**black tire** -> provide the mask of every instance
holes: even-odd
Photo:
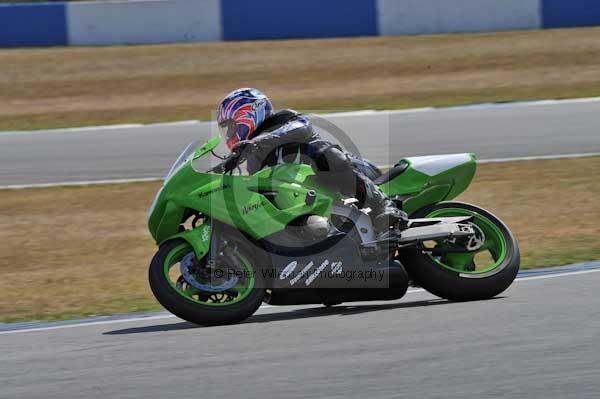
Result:
[[[265,292],[264,285],[258,280],[260,273],[256,273],[257,282],[256,286],[262,288],[255,288],[241,302],[221,307],[206,305],[192,301],[179,294],[170,284],[163,271],[164,263],[169,253],[185,241],[179,240],[172,240],[163,244],[153,258],[149,268],[149,280],[151,289],[155,297],[163,307],[178,317],[195,324],[207,326],[221,325],[238,323],[250,317],[260,306],[263,300]],[[244,251],[252,261],[260,261],[251,257],[256,254],[249,246],[239,243],[239,250]]]
[[[476,212],[488,219],[496,225],[502,233],[506,241],[507,249],[507,254],[502,264],[488,274],[475,277],[475,275],[469,277],[443,267],[438,264],[428,255],[417,249],[400,252],[399,257],[410,276],[417,284],[436,296],[453,301],[468,301],[489,299],[498,295],[506,290],[512,283],[516,277],[520,266],[520,252],[516,238],[505,224],[495,216],[483,209],[473,205],[457,202],[443,202],[418,210],[410,218],[423,218],[433,211],[444,208],[460,208]]]

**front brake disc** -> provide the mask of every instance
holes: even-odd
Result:
[[[204,292],[209,292],[213,293],[222,292],[230,289],[237,285],[239,281],[239,277],[235,275],[230,277],[220,284],[214,284],[213,280],[222,281],[227,277],[222,269],[210,269],[211,273],[208,277],[208,283],[200,281],[197,277],[198,273],[195,269],[199,266],[195,261],[195,254],[191,252],[180,261],[180,270],[183,277],[188,284],[197,289]]]

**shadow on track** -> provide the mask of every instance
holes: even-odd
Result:
[[[379,305],[342,306],[301,309],[284,312],[271,313],[254,315],[240,324],[264,323],[307,318],[334,316],[344,316],[377,311],[408,308],[423,307],[439,305],[451,304],[451,302],[440,299],[402,303],[398,303]],[[123,335],[143,333],[160,332],[198,328],[211,328],[199,326],[188,322],[179,322],[177,323],[128,328],[104,332],[103,335]]]

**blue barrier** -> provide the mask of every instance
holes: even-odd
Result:
[[[221,10],[222,14],[223,34],[225,40],[279,39],[302,38],[368,36],[378,35],[375,0],[304,0],[300,1],[272,0],[251,1],[243,0],[222,0]]]
[[[600,0],[542,0],[542,19],[544,28],[556,28],[600,25]]]
[[[0,46],[6,47],[27,46],[51,46],[66,45],[68,40],[65,5],[61,3],[43,3],[41,4],[10,4],[0,5]]]
[[[245,0],[151,0],[65,3],[64,1],[48,0],[48,3],[13,4],[0,4],[0,47],[132,44],[169,42],[341,37],[457,32],[474,32],[510,29],[555,28],[600,25],[600,0],[326,0],[264,0],[253,2]]]

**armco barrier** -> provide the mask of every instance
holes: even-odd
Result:
[[[299,1],[281,0],[263,0],[252,2],[245,0],[111,0],[0,5],[0,47],[35,46],[133,44],[233,40],[339,37],[457,32],[470,32],[600,25],[600,0],[303,0]]]
[[[68,44],[67,35],[66,12],[64,3],[46,3],[44,4],[4,4],[0,5],[0,46],[5,47],[40,46],[56,46]]]

